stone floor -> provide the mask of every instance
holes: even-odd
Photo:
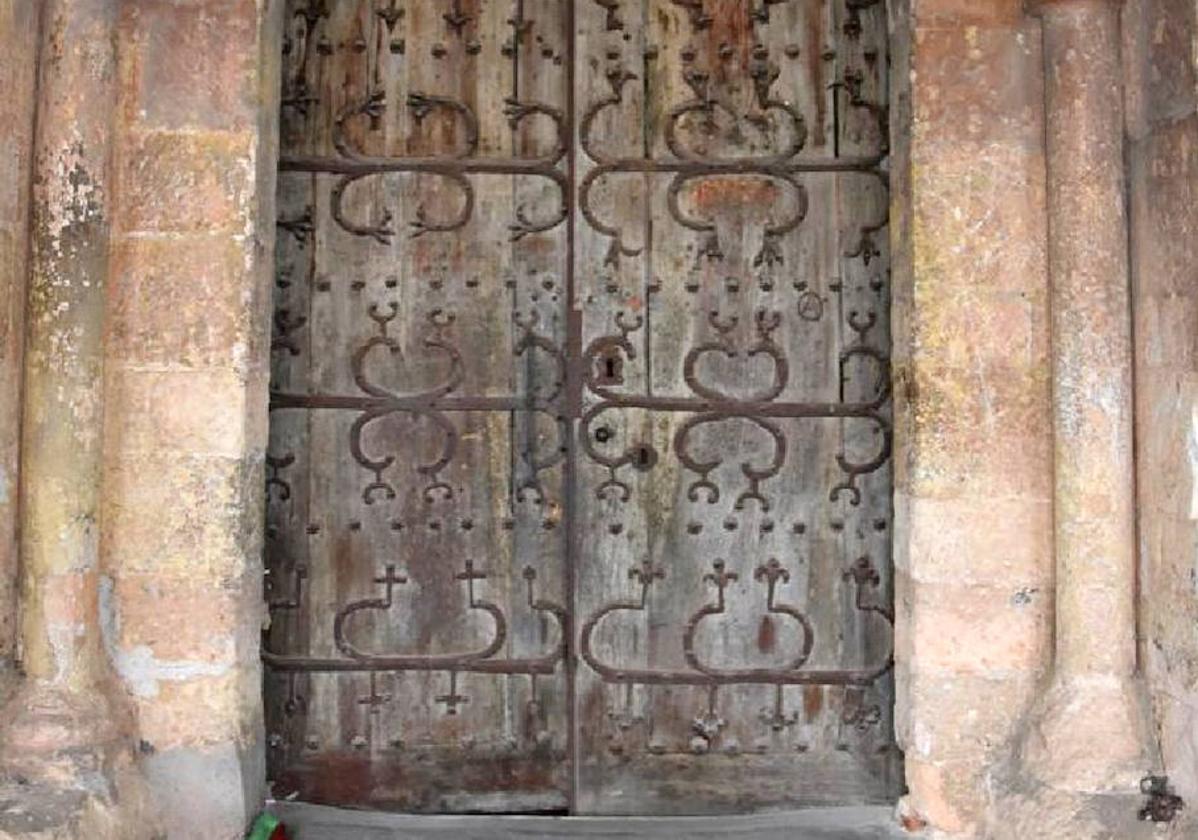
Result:
[[[0,838],[32,836],[71,831],[71,817],[81,811],[88,797],[86,792],[79,790],[65,790],[44,788],[20,782],[0,782]]]
[[[112,769],[111,776],[94,771],[78,773],[68,778],[30,780],[19,774],[0,775],[0,840],[165,840],[172,840],[171,835],[158,824],[143,781],[132,767],[118,765]]]
[[[894,840],[912,837],[896,828],[892,808],[832,808],[739,817],[593,818],[458,816],[426,817],[359,812],[295,803],[277,803],[270,809],[285,822],[292,840],[450,840],[525,840],[529,838],[586,838],[590,840],[630,840],[634,838],[675,838],[679,840],[701,840],[705,838],[769,840]]]

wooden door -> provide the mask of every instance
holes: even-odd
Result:
[[[270,776],[276,793],[318,802],[425,812],[707,813],[893,799],[902,778],[891,718],[891,511],[884,5],[870,0],[290,0],[285,43],[268,491],[266,681]]]

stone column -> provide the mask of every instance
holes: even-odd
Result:
[[[1037,0],[1032,8],[1042,19],[1044,41],[1054,448],[1055,649],[1051,681],[1025,747],[1024,760],[1042,781],[1067,790],[1097,792],[1133,788],[1147,768],[1143,704],[1137,672],[1136,647],[1132,352],[1123,148],[1123,108],[1118,0]]]
[[[20,660],[25,679],[5,713],[2,756],[7,769],[63,781],[100,771],[117,731],[107,692],[99,613],[99,506],[101,467],[103,334],[110,217],[110,138],[116,82],[114,37],[115,5],[111,0],[44,0],[33,170],[31,253],[28,297],[23,416],[20,527]]]
[[[5,79],[5,94],[0,97],[0,133],[6,153],[0,164],[0,683],[7,683],[15,663],[16,639],[19,516],[18,499],[20,416],[23,368],[24,316],[28,271],[29,191],[40,0],[11,0],[0,5],[0,79]]]

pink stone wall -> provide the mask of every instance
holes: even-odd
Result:
[[[1165,772],[1187,802],[1198,802],[1198,518],[1198,81],[1195,70],[1198,17],[1194,0],[1129,0],[1124,13],[1128,113],[1132,278],[1135,305],[1139,536],[1141,595],[1140,652],[1149,683]]]
[[[1042,62],[1038,24],[1025,16],[1022,1],[911,0],[910,8],[896,7],[896,144],[893,240],[895,258],[896,513],[898,721],[910,792],[902,807],[909,822],[964,835],[980,832],[990,803],[988,792],[1048,665],[1052,622],[1051,449]]]
[[[120,91],[116,120],[116,178],[106,367],[107,389],[103,608],[107,651],[136,711],[146,774],[161,811],[170,817],[172,838],[239,837],[248,816],[261,805],[263,789],[259,632],[263,616],[260,553],[273,231],[280,4],[239,0],[135,0],[123,3],[119,29]]]
[[[11,666],[16,641],[15,624],[17,567],[18,461],[21,373],[28,247],[30,170],[38,30],[38,0],[6,0],[0,3],[0,79],[4,79],[4,93],[0,97],[0,126],[4,126],[4,154],[0,156],[0,685]]]

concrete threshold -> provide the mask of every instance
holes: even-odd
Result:
[[[696,817],[581,817],[410,815],[358,811],[299,803],[278,802],[269,808],[285,822],[292,840],[425,840],[527,840],[531,838],[587,838],[591,840],[630,840],[634,838],[670,838],[674,840],[702,840],[706,838],[768,840],[895,840],[912,837],[897,827],[891,807],[853,807],[812,809],[741,816]]]

